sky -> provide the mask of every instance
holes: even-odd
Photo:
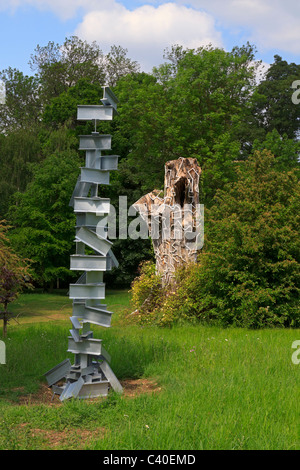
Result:
[[[10,66],[30,75],[34,73],[27,64],[37,45],[44,46],[50,41],[62,44],[66,38],[75,35],[88,42],[97,41],[104,53],[109,52],[111,45],[120,45],[128,50],[128,57],[140,64],[143,71],[148,72],[165,61],[163,55],[165,49],[177,44],[187,48],[195,48],[209,44],[229,51],[235,46],[241,46],[248,41],[257,48],[256,58],[266,64],[272,64],[276,53],[289,62],[300,63],[300,0],[191,0],[187,1],[141,0],[0,0],[0,71]]]

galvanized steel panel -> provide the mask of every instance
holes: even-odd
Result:
[[[93,150],[87,150],[86,153],[85,163],[87,168],[95,168],[96,155],[101,155],[101,151]]]
[[[97,370],[96,369],[94,365],[93,364],[80,370],[82,376],[89,375],[87,374],[92,374],[92,373]]]
[[[63,378],[69,371],[71,367],[70,359],[66,359],[59,364],[54,367],[44,374],[48,383],[49,387],[50,386],[54,384]]]
[[[84,381],[82,377],[80,377],[77,381],[70,383],[72,382],[67,383],[63,391],[60,396],[60,400],[62,401],[66,399],[73,398],[71,397],[75,398],[77,397],[81,389],[84,384]]]
[[[93,299],[89,299],[85,300],[85,305],[88,307],[97,308],[101,310],[107,310],[107,305],[102,303],[101,302],[101,301]]]
[[[102,198],[94,197],[90,198],[86,197],[74,197],[74,213],[93,213],[101,215],[108,214],[110,211],[110,199],[106,198]]]
[[[103,86],[103,99],[101,99],[102,103],[106,105],[108,104],[114,107],[115,111],[117,108],[117,103],[119,102],[116,96],[110,88],[109,86]]]
[[[114,113],[115,110],[113,106],[93,105],[78,105],[77,108],[77,120],[81,121],[98,120],[104,121],[111,120],[113,119]]]
[[[111,320],[112,312],[91,307],[86,307],[84,313],[81,318],[83,322],[87,322],[101,326],[108,327],[110,327],[111,323]]]
[[[80,136],[80,139],[79,150],[110,150],[111,148],[111,135],[101,135],[97,133],[94,133],[96,134]]]
[[[95,169],[85,168],[81,168],[81,181],[84,182],[96,184],[101,184],[108,185],[109,183],[109,172],[105,170]]]
[[[101,370],[102,370],[112,387],[116,392],[121,393],[123,390],[123,388],[107,362],[108,361],[103,361],[100,365]]]
[[[95,213],[77,213],[76,216],[76,227],[86,226],[87,227],[95,227],[95,229],[98,224],[105,226],[107,225],[107,214],[100,213],[102,214],[100,215],[99,215]]]
[[[91,270],[93,271],[86,271],[86,284],[98,284],[103,283],[103,271],[97,271]]]
[[[74,316],[77,316],[84,312],[85,306],[85,301],[83,300],[79,301],[73,300],[73,305],[72,307]]]
[[[87,398],[95,398],[100,396],[106,396],[108,395],[109,385],[108,381],[101,381],[103,382],[89,383],[84,383],[77,397],[82,399]]]
[[[105,297],[105,284],[103,283],[102,285],[84,284],[70,284],[69,294],[69,298],[72,299],[90,299],[88,298],[97,299],[104,299]]]
[[[82,328],[82,324],[79,322],[78,317],[74,316],[70,317],[70,320],[74,329],[80,329]]]
[[[113,314],[112,312],[108,311],[105,309],[99,309],[94,307],[90,307],[86,306],[83,311],[80,312],[76,318],[82,322],[83,324],[86,323],[90,323],[105,327],[110,327],[111,325],[111,318]],[[76,316],[74,315],[72,318]]]
[[[76,234],[76,239],[77,239],[96,251],[106,256],[110,249],[111,249],[112,244],[113,243],[108,240],[101,237],[94,232],[84,227],[81,227]]]
[[[107,262],[108,258],[103,256],[91,255],[70,255],[70,270],[91,271],[107,271]]]
[[[77,182],[73,191],[69,204],[70,207],[74,207],[74,201],[75,197],[85,197],[88,195],[91,185],[90,183],[82,182],[81,181],[81,175],[79,175],[78,178]]]
[[[79,333],[76,329],[71,329],[69,330],[75,342],[77,342],[81,341],[81,339]]]
[[[68,337],[68,352],[70,352],[76,354],[84,354],[96,356],[100,356],[102,353],[102,340],[94,338],[92,338],[86,339],[80,342],[75,342],[73,338],[72,337]]]
[[[103,156],[99,157],[100,163],[100,168],[103,170],[117,170],[118,168],[118,162],[119,156],[115,155],[105,155],[107,156]]]

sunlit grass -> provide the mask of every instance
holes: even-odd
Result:
[[[69,299],[67,290],[62,290],[57,293],[35,293],[37,292],[23,294],[9,306],[9,310],[14,313],[19,324],[30,323],[34,323],[46,321],[58,321],[68,319],[72,314],[72,300]],[[118,317],[118,313],[129,307],[129,295],[127,290],[107,290],[105,302],[109,308],[115,315],[112,317],[114,322]],[[11,323],[13,325],[15,323],[13,319]]]
[[[252,330],[194,326],[184,326],[168,329],[130,325],[118,320],[111,329],[94,327],[95,337],[103,339],[104,346],[111,356],[111,366],[119,379],[144,377],[154,379],[160,388],[160,392],[144,394],[131,398],[110,392],[109,397],[93,403],[88,400],[70,400],[57,407],[44,405],[24,406],[15,404],[20,394],[34,393],[45,379],[42,374],[67,357],[74,358],[66,352],[70,323],[68,319],[55,322],[9,326],[7,341],[7,365],[0,367],[0,448],[47,448],[47,443],[28,435],[28,429],[62,430],[70,428],[95,430],[100,427],[106,430],[101,436],[90,439],[84,444],[86,449],[127,449],[131,450],[146,449],[184,450],[215,449],[299,449],[299,366],[292,363],[292,342],[300,338],[300,330],[280,329]],[[129,305],[128,293],[120,292],[107,297],[107,303],[119,308],[117,316]],[[23,428],[22,423],[29,423]]]

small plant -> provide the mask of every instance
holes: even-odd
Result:
[[[5,234],[9,227],[4,224],[4,220],[0,224],[0,302],[3,306],[4,310],[0,312],[0,317],[3,321],[3,337],[6,337],[7,333],[7,326],[9,321],[13,316],[12,312],[8,311],[8,305],[17,298],[22,291],[24,287],[32,287],[30,283],[29,260],[24,260],[18,257],[10,248],[8,239]]]
[[[135,278],[131,285],[132,303],[135,310],[133,313],[138,320],[143,323],[154,323],[155,313],[162,301],[164,293],[164,289],[162,288],[161,277],[156,272],[155,265],[156,264],[150,261],[146,261],[140,265],[140,269],[139,276]]]

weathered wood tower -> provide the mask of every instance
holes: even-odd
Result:
[[[96,122],[112,120],[117,110],[117,99],[108,86],[103,88],[104,92],[102,101],[102,105],[87,105],[78,106],[77,119],[81,121],[87,121],[91,120],[95,122],[95,131],[90,135],[80,137],[80,150],[85,150],[86,154],[85,166],[81,170],[70,203],[76,215],[76,232],[75,236],[76,254],[71,255],[70,266],[71,270],[82,272],[77,282],[69,286],[69,296],[73,301],[73,310],[71,320],[72,327],[68,339],[68,352],[74,353],[75,359],[73,366],[68,358],[45,374],[47,380],[54,393],[59,394],[61,401],[72,397],[85,398],[91,398],[107,395],[110,385],[115,391],[122,392],[122,387],[109,365],[110,357],[102,345],[102,340],[93,337],[93,333],[90,329],[90,323],[110,328],[112,312],[108,311],[106,305],[101,303],[105,296],[105,285],[103,281],[103,273],[118,264],[111,250],[112,244],[107,238],[107,216],[110,210],[110,199],[98,197],[98,186],[109,184],[110,171],[117,170],[118,162],[118,156],[112,155],[102,155],[102,151],[111,150],[111,135],[100,135],[96,130]]]
[[[168,161],[165,166],[164,191],[155,190],[140,198],[134,205],[147,224],[152,241],[156,260],[156,270],[162,277],[162,281],[164,285],[172,283],[176,269],[186,263],[196,262],[198,249],[202,247],[203,241],[203,226],[201,218],[204,215],[199,213],[199,181],[201,170],[196,158],[180,158],[176,160]]]

